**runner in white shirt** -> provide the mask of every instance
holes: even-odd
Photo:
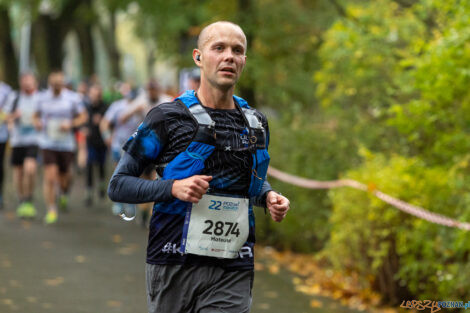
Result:
[[[132,117],[135,116],[139,117],[142,121],[149,111],[153,108],[161,104],[173,101],[173,97],[163,93],[159,84],[155,79],[151,79],[147,84],[146,91],[140,95],[134,100],[133,104],[120,118],[121,122],[125,122]],[[140,213],[140,223],[143,227],[147,227],[152,211],[153,203],[144,203],[138,205]],[[154,166],[149,166],[144,171],[140,178],[151,180],[156,180],[156,172]]]
[[[138,127],[143,118],[135,114],[125,118],[126,112],[132,108],[134,104],[135,93],[132,89],[129,83],[122,83],[119,89],[124,98],[113,102],[107,110],[100,124],[100,128],[104,141],[109,147],[110,145],[111,155],[115,165],[118,163],[122,153],[122,147]],[[123,213],[127,215],[135,215],[135,205],[119,203],[114,203],[112,209],[113,215],[119,215]]]
[[[11,94],[5,106],[5,110],[8,114],[8,120],[10,135],[10,144],[12,148],[11,162],[13,167],[13,178],[17,194],[20,204],[17,209],[17,216],[23,218],[32,218],[36,216],[36,210],[33,204],[33,195],[36,177],[37,167],[38,141],[38,136],[33,124],[33,115],[37,110],[38,94],[36,77],[31,73],[23,73],[20,78],[20,93],[15,92]]]
[[[70,186],[71,178],[71,166],[74,159],[74,153],[76,149],[76,144],[73,129],[82,126],[87,120],[87,113],[77,93],[64,89],[64,76],[61,71],[53,72],[49,75],[49,81],[50,89],[41,94],[34,120],[36,128],[41,130],[41,134],[39,143],[43,154],[43,159],[45,167],[44,174],[44,195],[46,202],[48,211],[43,222],[47,224],[51,224],[56,222],[58,217],[56,199],[59,198],[59,207],[64,210],[67,205],[67,194]],[[56,185],[60,185],[61,195],[57,198]]]
[[[3,108],[9,95],[11,91],[11,87],[8,85],[0,81],[0,209],[4,208],[3,207],[3,185],[4,169],[3,162],[5,151],[6,143],[8,139],[8,131],[6,121],[6,114]]]

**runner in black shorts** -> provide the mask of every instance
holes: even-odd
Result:
[[[193,50],[193,60],[201,70],[201,85],[197,91],[187,91],[173,102],[160,105],[150,111],[136,132],[123,147],[125,151],[111,179],[108,194],[112,200],[137,203],[154,201],[153,213],[150,225],[147,252],[147,296],[149,312],[229,312],[238,313],[249,312],[251,304],[251,290],[253,281],[255,228],[253,205],[267,207],[274,221],[281,222],[289,209],[289,199],[272,190],[266,179],[269,157],[267,149],[269,141],[269,132],[267,120],[263,114],[249,107],[245,100],[233,95],[235,85],[245,65],[246,59],[246,37],[239,26],[229,22],[218,22],[205,27],[199,36],[198,49]],[[138,178],[148,164],[155,164],[162,179],[151,181]]]
[[[4,107],[8,100],[9,96],[11,93],[11,87],[4,83],[5,82],[0,81],[0,209],[4,208],[3,207],[3,192],[4,170],[4,159],[6,144],[8,139],[7,118],[7,114]]]
[[[41,95],[34,117],[35,127],[41,131],[40,147],[43,151],[44,163],[44,179],[43,186],[44,196],[47,208],[47,213],[44,219],[44,224],[52,224],[57,222],[58,218],[58,207],[62,209],[66,209],[68,200],[68,193],[72,178],[72,169],[71,165],[73,161],[76,148],[76,143],[73,129],[81,127],[87,121],[87,115],[81,99],[79,95],[64,88],[64,74],[60,71],[54,71],[49,76],[49,84],[50,88]]]
[[[106,111],[106,106],[102,99],[102,91],[101,86],[95,84],[89,87],[87,100],[85,101],[85,105],[88,112],[88,120],[83,129],[86,136],[87,152],[87,179],[86,177],[87,192],[85,201],[87,205],[91,205],[93,201],[93,196],[95,187],[94,180],[93,169],[97,167],[99,181],[98,186],[98,190],[100,198],[104,198],[106,189],[105,174],[105,163],[107,148],[100,131],[99,126]]]
[[[39,95],[37,91],[37,82],[33,73],[26,73],[21,75],[20,82],[20,92],[13,95],[10,100],[7,106],[10,134],[10,144],[12,148],[11,162],[13,166],[13,177],[19,202],[17,210],[17,216],[21,218],[32,218],[36,216],[36,209],[33,202],[33,196],[36,178],[37,166],[38,144],[38,135],[33,124],[33,115],[37,108],[38,99]]]

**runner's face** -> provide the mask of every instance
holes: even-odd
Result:
[[[54,73],[50,75],[49,82],[50,85],[55,94],[59,94],[64,86],[64,78],[63,74],[59,73]]]
[[[99,87],[93,86],[91,87],[90,88],[88,94],[91,102],[93,103],[97,103],[100,101],[101,97],[101,90]]]
[[[160,93],[158,88],[153,87],[151,88],[146,89],[148,90],[148,95],[150,100],[154,101],[158,100],[159,96],[159,92]]]
[[[212,28],[207,37],[208,38],[201,50],[201,79],[207,80],[209,84],[216,88],[224,90],[231,88],[236,84],[242,72],[246,62],[245,48],[246,42],[244,34],[236,27],[232,25],[218,25]]]
[[[26,75],[22,77],[20,83],[21,90],[27,94],[29,94],[33,93],[36,89],[36,81],[33,75]]]

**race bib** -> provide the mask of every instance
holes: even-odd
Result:
[[[19,126],[19,130],[22,135],[33,133],[35,130],[33,126],[33,121],[34,111],[30,110],[25,110],[21,112],[21,114]]]
[[[70,132],[61,130],[61,125],[64,121],[68,121],[68,119],[62,118],[56,118],[52,119],[47,120],[47,133],[48,137],[55,141],[64,141],[68,139],[69,137]]]
[[[33,121],[34,111],[32,110],[24,110],[21,112],[20,123],[21,125],[27,127],[32,127],[33,125]]]
[[[211,195],[205,194],[198,204],[193,204],[186,214],[181,249],[185,253],[215,257],[222,258],[237,258],[240,250],[248,238],[249,230],[248,207],[250,202],[247,198]]]

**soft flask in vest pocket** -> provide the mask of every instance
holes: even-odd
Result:
[[[263,184],[266,179],[267,171],[269,165],[270,159],[269,152],[265,149],[257,149],[253,156],[253,161],[254,159],[251,177],[251,183],[249,191],[249,196],[254,196],[258,195],[261,190]]]
[[[190,177],[194,175],[200,174],[204,168],[204,162],[211,154],[214,151],[215,147],[211,145],[205,143],[197,142],[191,142],[187,149],[176,156],[165,168],[163,172],[163,179],[182,179]]]

